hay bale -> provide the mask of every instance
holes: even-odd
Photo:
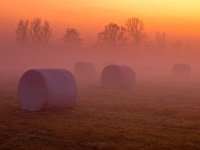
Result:
[[[191,73],[191,68],[189,64],[179,63],[178,63],[172,66],[172,72],[175,77],[185,77],[183,78],[188,77],[189,77]]]
[[[69,71],[61,69],[31,69],[33,70],[29,70],[23,74],[19,82],[18,87],[18,96],[21,103],[21,107],[23,110],[32,111],[37,111],[50,109],[61,108],[70,108],[74,106],[77,95],[77,86],[74,77]]]
[[[116,89],[117,88],[132,88],[135,82],[135,79],[136,75],[134,71],[131,67],[123,65],[107,65],[103,70],[101,76],[101,81],[102,85],[106,88]]]
[[[95,75],[96,69],[95,65],[93,63],[84,61],[81,61],[76,63],[74,68],[75,72],[75,74],[78,76],[76,77],[83,78],[87,78]]]

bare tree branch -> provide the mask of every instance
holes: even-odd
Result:
[[[42,39],[45,45],[49,42],[52,36],[52,30],[48,21],[45,21],[42,27]]]
[[[103,32],[101,32],[97,34],[97,43],[98,45],[115,46],[125,43],[126,39],[126,34],[125,36],[126,30],[124,27],[118,27],[120,26],[114,23],[109,23],[111,24],[106,25]]]
[[[63,40],[66,46],[72,47],[76,47],[81,45],[82,43],[82,39],[80,38],[80,34],[79,33],[76,29],[72,28],[67,28],[63,38]]]
[[[156,41],[157,45],[161,48],[164,48],[167,44],[167,40],[165,32],[160,33],[162,32],[157,32],[155,36]]]
[[[134,44],[139,45],[146,37],[145,33],[144,32],[144,26],[143,21],[138,18],[129,18],[126,22],[127,31],[128,31],[130,39]]]
[[[42,20],[40,18],[36,18],[31,22],[30,29],[30,35],[34,46],[39,45],[37,44],[41,43],[42,37]]]
[[[29,22],[30,21],[26,20],[25,21],[21,19],[17,25],[16,32],[16,37],[18,42],[23,46],[25,45],[25,44],[28,40],[28,32]]]

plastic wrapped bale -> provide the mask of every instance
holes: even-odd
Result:
[[[19,82],[18,87],[18,96],[21,103],[21,107],[23,110],[32,111],[38,111],[51,109],[66,108],[70,108],[74,106],[77,96],[77,85],[74,76],[69,71],[61,69],[31,69],[33,70],[29,70],[23,74]]]
[[[172,66],[172,72],[175,77],[181,77],[182,78],[189,77],[191,73],[191,68],[189,64],[179,63],[178,63]]]
[[[80,78],[87,78],[91,77],[95,75],[96,69],[94,64],[90,62],[81,61],[76,63],[74,68],[75,72],[76,75]]]
[[[123,65],[107,65],[103,70],[101,75],[101,79],[102,85],[106,88],[114,89],[119,88],[132,88],[134,86],[135,82],[136,75],[134,71],[131,67]]]

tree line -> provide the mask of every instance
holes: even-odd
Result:
[[[110,23],[106,25],[105,26],[103,30],[97,34],[96,46],[113,47],[117,47],[129,45],[132,45],[137,47],[141,45],[147,38],[143,21],[136,17],[126,19],[125,26],[121,26],[115,23]],[[45,20],[43,20],[39,18],[36,18],[32,20],[24,20],[20,19],[17,25],[16,30],[16,38],[18,43],[23,46],[27,44],[30,44],[34,46],[42,45],[46,45],[49,44],[53,34],[52,33],[52,28],[49,22]],[[66,28],[62,38],[63,43],[67,46],[71,47],[75,46],[79,46],[83,43],[82,37],[81,39],[80,34],[77,29],[73,28]],[[157,32],[155,35],[155,39],[157,43],[158,46],[163,48],[166,44],[166,34],[163,32]]]
[[[23,45],[23,46],[28,43],[32,43],[34,46],[42,44],[48,44],[52,36],[52,28],[50,26],[49,22],[45,20],[46,21],[44,21],[39,18],[36,18],[31,21],[27,20],[19,20],[18,25],[17,23],[16,33],[16,37],[19,44]]]

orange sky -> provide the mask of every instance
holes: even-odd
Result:
[[[57,36],[62,36],[63,31],[67,27],[74,27],[78,29],[82,34],[84,36],[90,37],[91,36],[95,37],[96,33],[102,30],[105,24],[111,22],[115,22],[119,24],[123,25],[126,19],[130,17],[139,17],[144,21],[146,32],[150,34],[155,32],[159,30],[167,32],[170,35],[180,37],[185,37],[189,36],[194,38],[198,38],[200,34],[200,0],[1,0],[0,7],[0,25],[1,26],[0,32],[13,32],[16,24],[19,19],[32,19],[38,17],[48,20],[51,24],[53,28],[55,35],[57,32]]]

